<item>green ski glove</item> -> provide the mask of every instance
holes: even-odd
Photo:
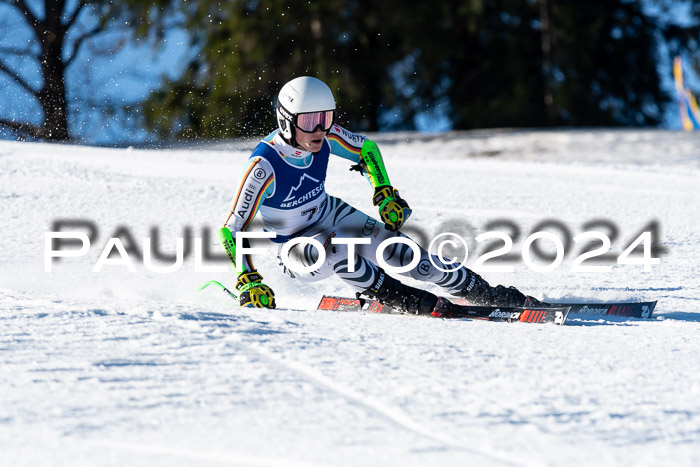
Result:
[[[373,204],[379,207],[379,214],[387,230],[394,231],[399,230],[412,213],[406,201],[400,197],[398,191],[389,185],[375,188],[375,192],[373,198]]]
[[[253,270],[254,271],[244,272],[239,275],[236,284],[236,288],[239,292],[239,298],[240,306],[245,307],[265,308],[274,309],[276,305],[274,297],[274,293],[270,287],[261,282],[262,277],[257,271]]]

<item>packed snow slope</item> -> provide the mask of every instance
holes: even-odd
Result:
[[[441,232],[454,232],[467,239],[470,267],[485,251],[473,238],[489,230],[501,230],[514,238],[511,263],[485,262],[486,266],[511,265],[514,272],[482,272],[489,282],[513,285],[542,299],[659,300],[652,320],[571,316],[567,326],[498,323],[314,310],[322,294],[352,294],[339,280],[303,285],[283,276],[272,245],[254,261],[277,297],[278,310],[243,310],[217,289],[196,290],[209,278],[233,287],[233,273],[201,269],[227,266],[217,259],[195,264],[193,241],[182,266],[170,272],[148,270],[142,258],[149,237],[163,255],[175,253],[178,238],[203,238],[204,250],[221,255],[214,232],[225,221],[252,143],[248,141],[148,150],[0,142],[0,211],[2,215],[0,266],[0,464],[9,466],[338,465],[700,465],[700,189],[700,134],[659,131],[502,131],[419,135],[407,133],[377,135],[392,181],[414,210],[405,232],[424,243]],[[569,248],[562,264],[549,272],[534,271],[521,258],[525,237],[539,230],[555,233]],[[341,159],[331,160],[326,191],[372,214],[370,186]],[[57,221],[73,221],[73,229],[92,236],[86,254],[46,262],[46,233],[56,229]],[[612,265],[608,272],[575,272],[572,265],[584,246],[571,239],[586,230],[598,230],[611,237],[610,259],[583,265]],[[651,224],[660,262],[645,272],[641,264],[616,264],[616,257]],[[134,267],[132,273],[114,248],[113,264],[99,260],[110,238],[120,238]],[[555,251],[546,240],[537,243],[546,253]],[[175,261],[153,262],[162,269]]]

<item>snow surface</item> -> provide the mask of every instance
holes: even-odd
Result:
[[[301,285],[283,276],[271,252],[257,257],[256,264],[276,293],[280,310],[242,310],[214,287],[197,293],[198,286],[210,278],[233,285],[231,272],[197,272],[191,254],[178,271],[166,275],[150,271],[134,257],[136,273],[112,264],[91,272],[108,240],[122,227],[141,251],[156,227],[162,251],[172,252],[188,226],[197,238],[209,227],[208,247],[220,255],[214,233],[226,217],[251,145],[248,141],[166,149],[113,149],[0,141],[2,240],[0,257],[0,464],[4,466],[239,465],[700,465],[700,325],[699,230],[700,135],[666,131],[489,131],[424,135],[401,133],[377,135],[393,181],[414,209],[407,233],[429,237],[449,230],[472,239],[492,221],[507,219],[522,229],[513,251],[520,255],[522,241],[542,220],[557,219],[576,236],[588,221],[605,219],[620,230],[611,251],[619,255],[649,221],[657,220],[665,253],[649,273],[638,265],[616,265],[607,273],[571,272],[572,254],[554,272],[535,272],[517,260],[514,272],[483,272],[490,282],[514,285],[541,298],[660,300],[652,320],[571,317],[567,326],[497,323],[313,310],[322,294],[350,294],[339,280]],[[57,219],[91,220],[100,229],[86,256],[53,261],[51,273],[44,271],[45,234]],[[337,157],[330,164],[327,190],[371,214],[371,188]]]

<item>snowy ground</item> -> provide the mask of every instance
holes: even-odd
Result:
[[[284,278],[270,253],[255,262],[276,293],[280,310],[240,310],[218,290],[195,291],[208,278],[232,284],[231,273],[197,271],[191,254],[178,271],[164,275],[147,270],[134,255],[135,273],[115,264],[91,272],[109,238],[116,236],[140,250],[158,228],[161,249],[172,253],[188,227],[196,238],[225,220],[250,144],[246,142],[177,149],[137,150],[0,142],[0,209],[3,227],[0,265],[0,464],[9,466],[210,465],[629,465],[700,465],[700,196],[700,135],[663,131],[463,132],[432,136],[405,134],[377,135],[393,181],[414,209],[411,235],[431,237],[448,230],[472,239],[495,220],[508,220],[520,229],[513,252],[520,254],[522,242],[543,220],[555,219],[577,236],[591,220],[604,220],[618,230],[610,251],[618,256],[650,221],[657,221],[664,253],[649,273],[637,265],[617,265],[602,274],[570,271],[578,246],[554,272],[536,272],[516,260],[514,272],[483,272],[490,282],[511,284],[542,298],[660,300],[653,320],[607,320],[572,316],[567,326],[498,323],[314,311],[321,293],[349,294],[340,281],[303,285]],[[52,272],[45,272],[44,235],[60,218],[93,222],[99,230],[86,256],[53,261]],[[369,186],[339,159],[331,162],[326,189],[366,212],[372,212]],[[219,255],[213,235],[206,244]]]

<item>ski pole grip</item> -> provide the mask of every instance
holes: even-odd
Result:
[[[217,234],[219,239],[223,245],[229,260],[234,270],[237,271],[236,262],[236,249],[235,242],[232,235],[230,230],[226,226],[220,228]]]
[[[365,140],[361,149],[361,157],[365,164],[368,175],[372,184],[375,188],[383,186],[391,185],[382,156],[376,143],[370,140]]]

